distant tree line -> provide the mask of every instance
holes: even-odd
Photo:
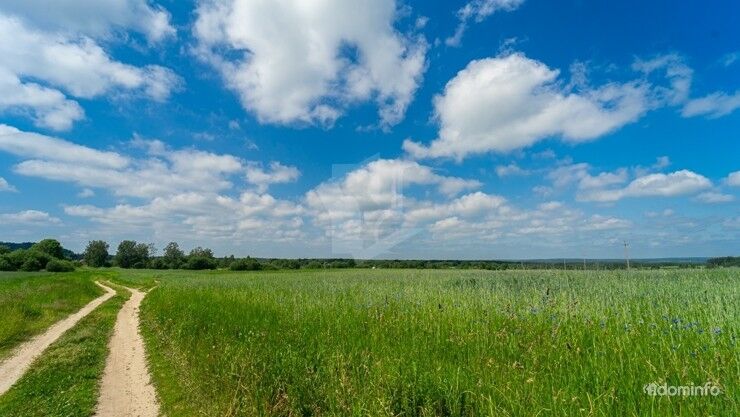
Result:
[[[730,256],[726,257],[722,257],[710,258],[707,262],[707,266],[711,268],[722,267],[740,267],[740,257],[735,257]]]
[[[33,244],[22,244],[13,246],[4,244],[0,245],[0,271],[25,271],[32,272],[44,270],[51,272],[67,272],[75,270],[75,265],[70,261],[69,257],[70,251],[66,251],[58,241],[54,239],[45,239]]]
[[[82,254],[78,255],[66,249],[55,239],[45,239],[36,243],[0,243],[0,271],[41,271],[60,272],[73,270],[76,266],[133,268],[138,269],[182,269],[197,270],[228,269],[236,271],[316,269],[357,268],[406,269],[472,269],[495,270],[524,269],[565,269],[569,270],[588,269],[614,270],[627,268],[623,261],[566,260],[562,261],[506,261],[484,260],[363,260],[330,258],[326,259],[312,259],[304,258],[292,259],[270,258],[237,258],[232,255],[227,257],[216,257],[210,248],[197,247],[185,253],[176,242],[171,242],[164,247],[162,254],[158,255],[155,245],[128,240],[121,241],[114,253],[110,253],[110,244],[101,240],[90,241]],[[723,267],[740,266],[740,257],[710,258],[706,263],[682,261],[664,261],[660,262],[633,260],[630,267],[642,269],[710,267]]]

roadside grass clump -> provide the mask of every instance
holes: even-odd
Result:
[[[108,272],[79,271],[71,273],[40,273],[0,272],[0,359],[6,357],[16,346],[44,330],[59,320],[78,310],[94,298],[100,296],[103,292],[94,282],[94,276],[112,275]]]
[[[365,270],[233,273],[157,272],[157,287],[147,296],[142,307],[142,327],[163,412],[170,417],[200,415],[258,416],[375,416],[656,415],[738,415],[740,365],[737,338],[739,328],[740,276],[737,269],[680,271],[547,271]],[[720,396],[654,397],[643,392],[645,384],[702,385],[709,382],[723,389]],[[120,277],[149,286],[153,275],[139,274]]]
[[[108,341],[112,334],[117,314],[128,296],[128,292],[118,289],[118,294],[98,307],[49,347],[39,359],[35,361],[29,370],[10,390],[0,397],[0,415],[18,417],[87,417],[93,415],[99,392],[99,382],[103,372],[108,352]]]

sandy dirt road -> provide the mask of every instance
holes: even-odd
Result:
[[[136,289],[129,289],[132,295],[119,312],[113,335],[109,343],[109,352],[102,381],[101,390],[96,412],[97,417],[156,417],[159,413],[159,407],[154,389],[148,372],[144,344],[139,329],[139,308],[146,294]]]
[[[117,293],[112,289],[97,282],[95,283],[103,288],[107,293],[93,300],[77,312],[54,324],[43,333],[33,338],[19,347],[4,361],[0,365],[0,396],[7,391],[21,378],[31,365],[35,359],[39,357],[49,346],[71,328],[79,321],[104,302],[113,297]]]

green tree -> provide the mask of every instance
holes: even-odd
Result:
[[[124,240],[119,244],[115,258],[116,264],[122,268],[145,268],[149,259],[149,254],[150,248],[147,244],[129,240]]]
[[[214,255],[212,250],[208,248],[197,247],[193,249],[192,249],[189,255],[189,257],[195,257],[214,258]]]
[[[176,242],[170,242],[164,249],[163,259],[165,264],[167,268],[173,269],[177,269],[181,268],[185,261],[185,255]]]
[[[214,257],[212,250],[207,248],[197,247],[189,252],[187,263],[185,266],[188,269],[197,270],[210,269],[214,269],[217,267],[217,263]]]
[[[94,240],[89,242],[86,248],[83,256],[86,264],[92,267],[101,267],[106,266],[108,257],[109,257],[109,251],[108,253],[109,246],[107,242],[100,240]]]
[[[31,249],[40,252],[44,253],[54,258],[60,259],[64,259],[64,250],[61,244],[57,240],[53,239],[44,239],[37,243],[32,246]]]

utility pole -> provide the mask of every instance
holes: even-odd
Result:
[[[629,257],[628,246],[629,246],[626,240],[624,242],[624,248],[626,264],[627,269],[629,272],[630,266],[630,262]]]

